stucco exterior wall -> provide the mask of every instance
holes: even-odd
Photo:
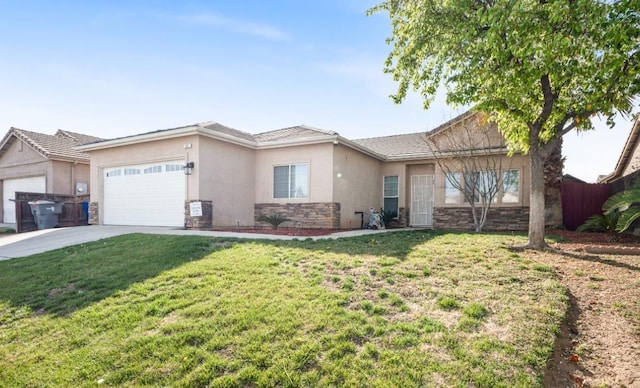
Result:
[[[334,202],[340,203],[341,207],[340,218],[340,228],[359,228],[361,223],[361,216],[354,213],[359,210],[368,213],[370,206],[379,209],[382,205],[382,163],[374,158],[356,151],[344,145],[333,146],[334,161],[333,168],[333,177],[334,181],[333,192]]]
[[[632,154],[628,160],[629,160],[623,171],[621,176],[626,176],[640,169],[640,146],[636,145],[636,148],[634,149]]]
[[[8,179],[41,176],[45,176],[47,183],[47,190],[49,190],[50,183],[49,182],[53,172],[51,162],[18,139],[14,139],[14,141],[2,155],[0,159],[0,180]]]
[[[168,139],[151,141],[112,148],[95,150],[91,151],[90,186],[95,189],[90,190],[91,203],[98,203],[97,213],[102,224],[103,216],[103,181],[104,177],[103,169],[120,166],[149,163],[167,160],[174,160],[183,162],[187,160],[198,160],[197,136],[192,135]],[[198,175],[201,169],[197,165],[189,179],[185,179],[186,200],[196,199],[191,196],[198,193]],[[191,144],[193,148],[185,149],[184,144]]]
[[[18,139],[14,139],[7,149],[0,158],[0,194],[2,191],[2,181],[6,179],[24,178],[44,176],[45,178],[46,192],[54,194],[66,194],[71,195],[75,193],[75,182],[82,182],[89,183],[90,167],[88,163],[80,163],[63,161],[49,160]],[[0,208],[2,208],[2,200],[0,200]]]
[[[51,166],[54,179],[51,179],[51,189],[47,192],[58,194],[75,194],[75,183],[80,182],[89,184],[89,174],[90,168],[89,164],[58,161],[52,161]]]
[[[398,180],[399,208],[408,208],[407,196],[409,192],[407,188],[407,183],[408,179],[406,162],[386,162],[381,165],[380,182],[379,186],[377,189],[377,195],[379,198],[380,205],[378,208],[382,206],[383,200],[383,176],[398,176]]]
[[[1,167],[12,167],[42,162],[47,160],[47,159],[17,138],[13,137],[12,143],[3,154],[0,163]]]
[[[333,146],[330,142],[320,144],[304,145],[293,147],[282,147],[270,149],[261,149],[256,151],[255,162],[255,203],[282,203],[327,202],[333,202]],[[309,167],[308,198],[295,198],[279,199],[273,198],[273,167],[280,165],[300,164],[308,163]]]
[[[254,226],[255,160],[255,150],[231,144],[210,138],[200,137],[198,144],[198,158],[194,172],[198,170],[198,175],[188,179],[199,179],[199,186],[196,193],[190,194],[195,199],[212,201],[212,223],[213,227],[236,226]]]

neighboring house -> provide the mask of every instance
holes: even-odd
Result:
[[[0,175],[2,194],[2,223],[15,223],[16,219],[15,202],[15,192],[51,193],[56,194],[87,194],[89,180],[89,155],[73,148],[79,144],[103,140],[96,137],[60,130],[54,135],[50,135],[27,131],[12,127],[7,133],[0,144]]]
[[[614,192],[622,191],[630,187],[640,173],[640,145],[640,117],[634,123],[622,151],[614,170],[611,174],[598,179],[598,183],[612,183]]]
[[[370,208],[398,211],[399,225],[444,228],[468,228],[472,223],[469,207],[459,195],[453,195],[427,141],[447,131],[452,131],[477,119],[477,114],[466,113],[428,132],[355,140],[346,139],[337,133],[304,126],[297,126],[254,135],[214,123],[204,123],[97,142],[76,147],[78,151],[89,153],[91,161],[91,184],[90,223],[121,225],[155,225],[197,228],[254,226],[261,215],[282,214],[294,222],[282,225],[310,228],[359,228],[361,223],[361,213]],[[527,228],[529,203],[528,194],[528,160],[517,154],[508,158],[502,148],[500,157],[509,160],[511,185],[507,192],[501,188],[493,207],[491,220],[486,229],[522,230]]]

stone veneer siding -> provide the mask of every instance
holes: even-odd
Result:
[[[529,207],[494,207],[489,209],[489,213],[483,231],[524,231],[528,229],[529,211]],[[441,207],[434,209],[433,226],[438,229],[459,230],[474,230],[471,209],[467,207]]]
[[[255,204],[254,211],[255,223],[257,227],[270,227],[268,223],[259,222],[258,218],[263,215],[268,216],[279,214],[291,220],[282,224],[281,227],[319,228],[336,229],[340,229],[340,203],[331,202],[329,203],[289,203],[283,204],[263,203]]]
[[[97,202],[90,202],[89,206],[88,223],[88,224],[93,225],[99,225],[99,203]]]
[[[409,223],[409,210],[403,207],[399,207],[398,222],[398,226],[402,228],[408,227]]]
[[[187,229],[208,230],[212,228],[212,201],[196,200],[194,201],[185,201],[185,228]],[[201,202],[202,206],[202,216],[191,216],[190,211],[190,202]]]

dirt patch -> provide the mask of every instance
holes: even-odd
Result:
[[[564,241],[551,245],[558,252],[528,252],[531,258],[553,267],[569,292],[570,306],[566,320],[556,341],[553,357],[545,374],[545,385],[556,387],[594,387],[598,386],[623,387],[640,387],[640,256],[629,254],[640,248],[640,239],[635,236],[618,237],[605,234],[561,232]]]

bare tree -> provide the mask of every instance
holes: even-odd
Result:
[[[512,172],[510,160],[507,166],[503,165],[507,151],[503,138],[499,133],[494,123],[488,122],[482,115],[474,114],[464,118],[460,124],[437,131],[429,135],[427,139],[427,144],[434,155],[439,168],[444,172],[446,181],[445,190],[456,190],[470,207],[476,232],[481,232],[486,222],[492,204],[496,203],[501,187],[511,188],[519,183],[519,177]]]

